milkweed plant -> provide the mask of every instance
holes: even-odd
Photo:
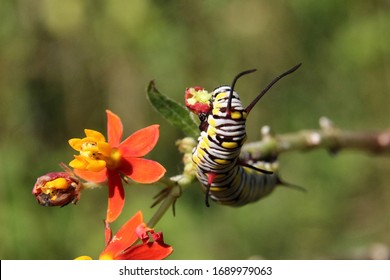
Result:
[[[204,105],[212,99],[212,94],[200,87],[186,88],[185,93],[185,106],[171,99],[157,90],[153,80],[147,87],[146,95],[153,108],[174,126],[182,131],[187,136],[177,141],[178,152],[182,154],[182,173],[169,178],[165,176],[166,170],[162,164],[144,157],[157,145],[161,130],[157,123],[138,130],[127,136],[122,136],[125,130],[119,116],[110,110],[106,110],[107,124],[107,135],[92,129],[84,129],[84,136],[69,139],[68,144],[74,153],[73,159],[69,159],[67,164],[61,162],[62,172],[50,172],[38,178],[31,192],[40,205],[50,207],[63,207],[70,204],[77,204],[82,197],[83,189],[94,189],[97,185],[108,188],[107,209],[102,230],[106,241],[98,258],[103,260],[164,259],[173,253],[173,247],[165,243],[162,232],[155,231],[155,226],[167,211],[172,208],[175,213],[175,203],[183,191],[193,182],[197,180],[196,161],[193,160],[193,152],[197,146],[199,134],[209,133],[204,126],[208,115],[200,112],[206,111]],[[232,164],[239,164],[256,172],[277,173],[276,158],[280,153],[293,150],[304,150],[322,148],[334,151],[349,148],[384,153],[390,153],[390,131],[375,133],[346,131],[339,129],[327,118],[320,118],[320,129],[305,130],[295,133],[274,135],[266,125],[262,130],[262,137],[259,141],[244,144],[239,152],[239,159]],[[139,184],[159,183],[166,187],[156,195],[152,205],[156,210],[146,223],[141,209],[134,209],[133,213],[114,235],[110,226],[122,213],[125,201],[126,185],[129,181]],[[85,255],[74,258],[80,260],[90,260],[90,256]],[[223,169],[225,159],[220,159],[219,166],[213,167]],[[225,108],[212,108],[220,113]],[[211,147],[202,147],[201,154]],[[214,173],[210,181],[220,175]],[[240,118],[246,118],[243,112]],[[237,117],[229,116],[232,120]]]

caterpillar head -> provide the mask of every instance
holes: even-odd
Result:
[[[212,94],[207,91],[203,88],[198,86],[194,87],[191,87],[186,89],[185,96],[185,104],[188,109],[192,112],[198,115],[202,114],[206,114],[210,111],[212,106],[211,105]]]

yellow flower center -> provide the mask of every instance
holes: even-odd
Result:
[[[115,169],[119,164],[121,159],[121,154],[119,150],[115,148],[113,148],[111,152],[109,160],[107,162],[107,168],[111,169]]]
[[[100,132],[92,130],[86,129],[85,130],[86,137],[81,139],[79,138],[74,138],[69,140],[69,143],[72,148],[81,153],[78,155],[74,155],[75,159],[68,164],[75,169],[85,170],[89,171],[96,172],[100,171],[106,167],[112,169],[116,168],[119,165],[121,157],[119,150],[111,147],[109,143],[107,143],[104,136]]]

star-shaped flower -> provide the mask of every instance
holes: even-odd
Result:
[[[74,170],[75,174],[85,180],[99,183],[108,180],[109,197],[106,221],[109,223],[114,221],[118,217],[122,210],[125,196],[122,181],[123,176],[128,177],[138,183],[148,184],[156,182],[164,175],[166,171],[164,167],[155,161],[142,158],[153,149],[157,142],[159,137],[159,125],[152,125],[137,131],[121,142],[123,127],[121,120],[117,115],[106,109],[107,117],[107,130],[108,140],[98,131],[88,129],[84,129],[86,137],[82,138],[74,138],[69,140],[70,146],[80,153],[69,164]]]

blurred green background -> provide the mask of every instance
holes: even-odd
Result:
[[[375,131],[389,128],[390,118],[390,5],[389,1],[311,1],[307,0],[285,1],[230,0],[226,1],[184,1],[120,0],[104,1],[2,0],[0,7],[0,259],[71,259],[81,255],[97,257],[104,247],[103,224],[107,203],[107,188],[84,191],[78,205],[61,208],[48,208],[38,205],[31,193],[36,178],[48,172],[60,170],[58,162],[70,162],[74,153],[67,143],[68,138],[83,136],[83,128],[90,128],[106,132],[105,108],[109,108],[123,119],[126,135],[153,123],[161,124],[160,142],[149,156],[166,166],[169,177],[181,173],[181,156],[175,146],[175,141],[185,136],[156,114],[146,99],[145,89],[149,81],[155,79],[159,91],[182,103],[185,87],[199,85],[211,90],[222,84],[230,84],[234,76],[243,69],[258,68],[257,72],[240,80],[236,88],[247,105],[272,78],[299,62],[304,64],[297,72],[280,82],[253,110],[248,121],[249,142],[259,139],[261,126],[269,124],[276,133],[287,133],[307,128],[318,128],[318,118],[326,115],[342,129]],[[205,208],[203,195],[197,184],[186,190],[176,205],[176,218],[168,212],[155,228],[163,231],[167,243],[173,245],[175,250],[169,259],[335,259],[370,258],[379,251],[385,257],[390,243],[390,158],[345,150],[334,156],[323,150],[304,153],[298,152],[281,155],[280,160],[281,175],[285,180],[306,187],[307,193],[281,188],[262,201],[237,209],[212,204],[210,208]],[[126,206],[121,216],[112,226],[114,231],[138,210],[142,210],[147,221],[154,212],[149,207],[162,186],[126,186]]]

